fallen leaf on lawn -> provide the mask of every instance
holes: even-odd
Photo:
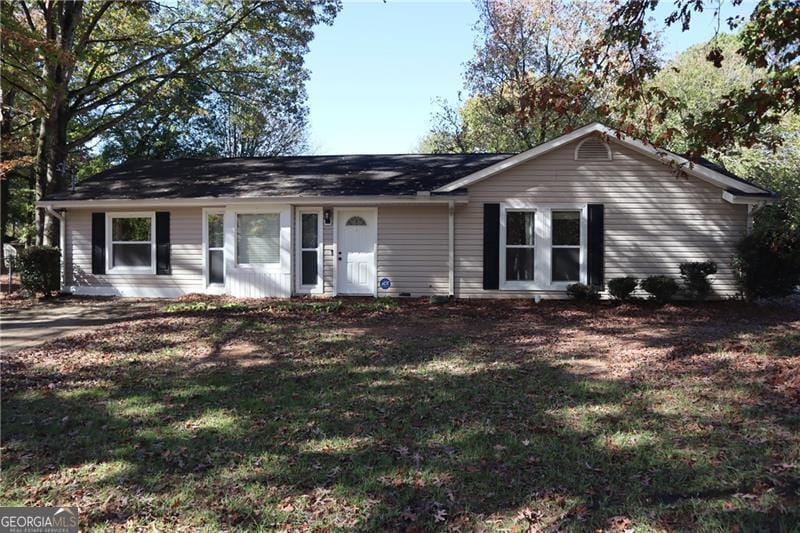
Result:
[[[403,520],[411,522],[415,522],[418,518],[416,513],[411,512],[408,508],[401,513],[401,517]]]
[[[606,523],[610,531],[633,531],[633,521],[629,518],[625,516],[614,516],[609,518]]]

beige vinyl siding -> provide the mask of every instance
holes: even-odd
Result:
[[[93,275],[91,262],[92,246],[92,209],[71,209],[67,211],[66,248],[67,286],[96,289],[129,287],[179,290],[185,293],[202,291],[204,287],[203,276],[202,211],[200,208],[170,208],[171,275],[139,274],[117,274]],[[103,212],[114,212],[114,210],[106,210]],[[133,210],[115,210],[129,212]]]
[[[409,293],[413,296],[424,296],[434,294],[448,294],[448,206],[380,206],[378,210],[378,251],[377,264],[378,280],[385,277],[391,279],[392,287],[388,290],[378,289],[378,295],[389,295],[396,296],[402,293]]]
[[[456,248],[456,296],[461,297],[530,297],[534,291],[484,291],[482,287],[483,227],[483,204],[519,199],[538,204],[601,203],[605,205],[605,279],[628,275],[640,278],[652,275],[679,276],[678,263],[686,261],[714,260],[720,269],[713,282],[713,289],[719,297],[735,293],[735,283],[729,264],[735,245],[746,233],[747,209],[745,205],[734,205],[722,200],[722,189],[692,177],[676,177],[672,168],[612,142],[613,161],[590,162],[574,160],[575,142],[468,187],[470,204],[456,206],[455,244]],[[563,296],[562,290],[549,295]]]

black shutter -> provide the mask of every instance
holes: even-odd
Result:
[[[161,275],[167,275],[171,273],[170,254],[170,212],[156,212],[156,226],[155,230],[156,240],[156,274]]]
[[[590,204],[588,207],[588,278],[589,284],[602,290],[604,287],[604,208],[603,204]]]
[[[105,274],[105,213],[92,213],[92,274]]]
[[[500,204],[488,204],[484,204],[483,235],[483,289],[488,290],[494,290],[499,289],[499,244],[500,222]]]

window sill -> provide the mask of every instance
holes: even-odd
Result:
[[[233,268],[248,271],[260,272],[273,273],[278,273],[283,272],[283,269],[281,263],[272,263],[268,264],[235,264]]]
[[[504,281],[500,283],[499,290],[514,291],[561,291],[566,290],[568,286],[575,283],[579,283],[578,281],[566,282],[555,282],[549,285],[541,285],[530,282],[508,282]]]
[[[107,268],[106,273],[107,275],[126,274],[149,274],[156,275],[156,270],[152,267],[114,267],[112,268]]]
[[[315,285],[313,286],[305,285],[300,287],[297,291],[298,294],[302,294],[319,295],[324,293],[323,289],[319,286]]]

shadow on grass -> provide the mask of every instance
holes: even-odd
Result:
[[[3,402],[3,435],[15,461],[6,465],[7,491],[15,501],[44,501],[62,504],[76,499],[75,486],[44,479],[78,479],[84,500],[76,500],[90,525],[146,523],[217,527],[348,527],[384,529],[526,525],[580,529],[607,527],[610,519],[621,516],[640,526],[671,528],[791,527],[800,517],[797,506],[786,508],[785,501],[797,501],[797,471],[788,467],[775,472],[772,465],[791,462],[779,450],[798,435],[770,422],[763,409],[742,410],[708,401],[715,408],[691,413],[681,409],[695,401],[695,383],[682,390],[679,383],[575,375],[563,359],[601,357],[614,348],[590,344],[585,352],[558,353],[557,340],[579,328],[601,334],[604,327],[615,328],[614,337],[649,346],[651,335],[627,326],[598,324],[598,313],[586,309],[502,310],[466,305],[445,312],[403,308],[378,316],[276,316],[263,312],[146,320],[132,324],[114,351],[112,336],[88,336],[80,349],[110,357],[58,372],[35,365],[15,370],[28,381]],[[711,319],[683,320],[657,344],[666,350],[688,336],[714,343],[713,335],[700,327]],[[248,346],[234,357],[224,357],[224,348],[234,342]],[[710,381],[706,387],[736,389],[741,385]],[[206,346],[206,353],[183,353],[195,344]],[[634,311],[618,310],[606,322]],[[27,487],[39,487],[33,497]]]

